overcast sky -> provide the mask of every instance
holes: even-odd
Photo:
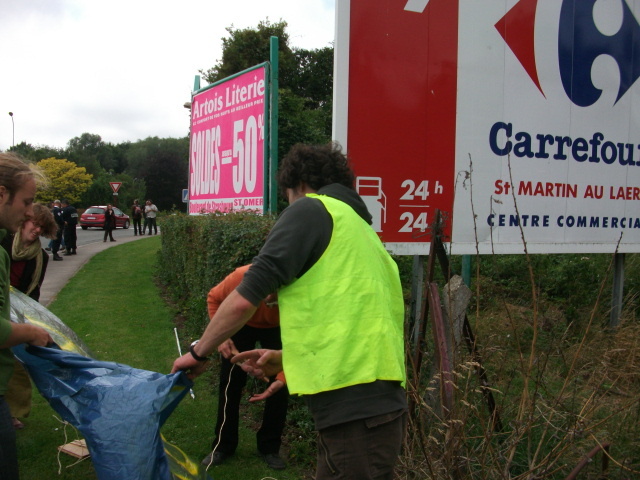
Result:
[[[0,152],[23,141],[30,144],[64,148],[69,140],[86,132],[100,135],[105,142],[118,143],[143,139],[152,136],[178,138],[188,134],[189,113],[182,105],[190,99],[195,77],[200,71],[210,69],[221,57],[221,38],[227,36],[226,27],[244,28],[256,27],[261,20],[287,21],[291,46],[310,49],[328,46],[334,41],[334,0],[0,0],[0,63]]]

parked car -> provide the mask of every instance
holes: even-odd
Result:
[[[80,217],[80,225],[83,230],[85,230],[90,227],[100,228],[104,229],[105,221],[105,215],[106,206],[91,206],[85,210]],[[112,207],[115,214],[116,222],[116,228],[121,228],[128,229],[130,225],[129,216],[117,207]]]

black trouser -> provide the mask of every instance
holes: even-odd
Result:
[[[64,240],[67,253],[75,252],[76,250],[77,235],[76,230],[76,225],[74,224],[72,225],[65,225],[64,230]]]
[[[141,225],[141,219],[139,218],[133,218],[134,234],[134,235],[138,235],[138,233],[143,233],[143,231]]]
[[[54,240],[52,246],[52,251],[54,255],[57,255],[61,245],[63,234],[63,227],[58,225],[58,229]]]
[[[19,473],[17,453],[16,436],[15,429],[13,425],[10,410],[3,396],[0,396],[0,478],[8,480],[17,480],[19,477]]]
[[[107,235],[113,242],[114,239],[112,234],[113,230],[112,228],[106,228],[105,230],[104,237],[104,241],[108,240],[107,239]]]
[[[148,225],[149,235],[151,235],[152,231],[152,227],[155,231],[154,234],[157,234],[157,229],[156,218],[154,217],[147,217],[145,224]]]
[[[229,454],[234,454],[238,444],[239,408],[243,389],[246,383],[247,375],[238,365],[232,369],[233,364],[228,360],[221,357],[221,364],[216,432],[216,437],[212,444],[212,449]],[[278,453],[281,445],[281,438],[286,419],[289,393],[285,385],[281,390],[265,400],[262,424],[257,433],[257,448],[262,454]],[[260,342],[261,348],[276,349],[281,349],[280,328],[258,328],[245,326],[231,338],[240,352],[256,348],[256,343]],[[224,420],[224,425],[220,436],[220,429]]]

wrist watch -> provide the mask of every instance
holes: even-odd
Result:
[[[195,352],[194,347],[198,344],[199,340],[200,339],[196,340],[190,345],[189,350],[190,353],[194,359],[200,362],[205,362],[209,360],[209,358],[207,357],[203,357],[199,355]]]

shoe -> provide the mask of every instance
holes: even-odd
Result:
[[[202,465],[207,466],[212,465],[217,466],[222,464],[232,455],[219,451],[215,451],[206,456],[201,462]]]
[[[45,251],[51,251],[51,248],[47,247],[45,247]]]
[[[73,254],[71,253],[73,252],[67,251],[62,255],[67,256],[69,256]]]
[[[75,248],[71,253],[72,255],[76,255],[77,254],[77,250]]]
[[[54,254],[53,256],[53,260],[56,261],[63,261],[63,259],[60,255]]]
[[[113,242],[117,241],[114,239],[109,240],[112,242]]]
[[[269,467],[275,470],[282,470],[286,469],[287,465],[285,461],[277,454],[266,454],[260,453],[261,457]]]

